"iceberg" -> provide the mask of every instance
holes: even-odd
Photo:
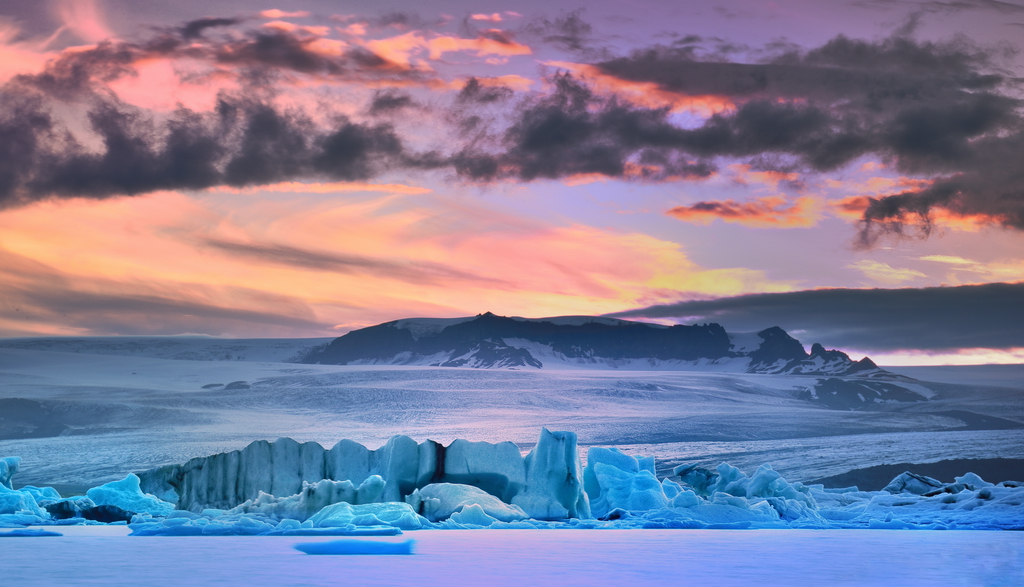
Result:
[[[13,491],[12,479],[13,475],[17,472],[20,466],[21,458],[16,456],[14,457],[6,457],[0,458],[0,486]]]
[[[134,474],[128,474],[125,479],[91,488],[86,492],[86,496],[98,506],[115,506],[129,512],[150,514],[156,516],[165,516],[175,509],[174,504],[163,501],[152,495],[143,493],[140,488],[140,478]]]
[[[327,506],[342,502],[357,505],[378,502],[384,490],[386,483],[379,475],[370,475],[357,487],[350,481],[334,481],[325,479],[315,483],[304,482],[300,493],[285,497],[280,497],[260,492],[256,499],[249,500],[229,510],[228,513],[239,514],[260,514],[271,518],[304,521],[312,515]]]
[[[294,548],[307,554],[320,555],[402,555],[413,554],[414,540],[407,540],[400,542],[388,542],[365,540],[347,539],[325,542],[303,543],[294,545]]]
[[[325,528],[357,526],[390,526],[405,530],[413,530],[432,527],[430,523],[426,518],[417,514],[409,504],[402,502],[390,502],[360,505],[352,505],[342,502],[324,508],[309,518],[312,527]]]
[[[355,505],[376,502],[400,502],[417,490],[432,484],[445,483],[474,486],[507,504],[519,505],[530,517],[553,519],[591,515],[583,485],[574,432],[551,432],[544,429],[536,448],[524,459],[516,445],[510,442],[493,443],[456,440],[446,447],[430,440],[418,444],[408,436],[395,436],[379,449],[371,450],[351,440],[342,440],[326,451],[317,443],[299,443],[289,439],[253,442],[242,450],[193,459],[182,465],[172,465],[139,473],[141,489],[152,496],[173,499],[177,508],[197,512],[210,508],[227,510],[244,506],[244,510],[278,516],[294,515],[303,520],[319,508],[342,500]],[[354,488],[359,495],[339,495]],[[281,502],[299,494],[307,496]]]
[[[442,521],[460,513],[455,521],[466,520],[461,522],[484,526],[499,520],[505,522],[522,520],[528,517],[520,507],[507,504],[496,497],[476,487],[460,484],[443,483],[429,485],[421,489],[416,490],[406,498],[406,502],[418,513],[432,522]],[[479,514],[485,515],[491,520],[485,524]],[[472,514],[465,508],[473,508]]]
[[[590,501],[592,515],[601,518],[606,517],[612,510],[619,509],[628,511],[658,509],[669,506],[669,498],[655,475],[653,458],[635,457],[629,456],[614,448],[592,447],[587,452],[587,465],[583,472],[585,489]]]
[[[673,468],[673,475],[659,480],[652,457],[630,456],[614,448],[590,447],[585,468],[581,466],[575,433],[542,429],[537,445],[524,459],[514,444],[456,441],[447,447],[429,440],[419,444],[407,437],[395,437],[377,451],[350,441],[342,441],[326,452],[290,440],[250,444],[246,449],[190,461],[182,466],[163,467],[143,476],[149,487],[161,479],[183,482],[178,507],[142,490],[144,481],[135,475],[88,490],[86,496],[63,498],[53,488],[26,486],[14,491],[11,477],[21,463],[16,457],[3,458],[5,479],[0,486],[0,527],[128,521],[134,535],[224,536],[241,535],[390,535],[404,530],[484,528],[735,528],[1024,529],[1024,483],[1008,481],[993,484],[970,472],[947,483],[908,472],[899,475],[882,491],[861,491],[856,487],[833,489],[789,481],[765,463],[749,474],[724,462],[712,470],[688,464]],[[291,491],[298,476],[316,473],[346,475],[351,479],[300,481],[297,492],[281,496],[264,491],[229,508],[205,506],[198,500],[241,493],[217,475],[234,470],[233,483],[265,482],[281,491]],[[261,453],[274,466],[255,473]],[[323,456],[323,469],[317,469],[316,455]],[[275,479],[279,472],[289,480]]]
[[[576,433],[566,431],[552,432],[543,427],[538,443],[525,459],[527,475],[525,490],[512,498],[511,503],[520,507],[531,518],[543,520],[591,517],[589,501],[583,488],[582,473],[577,447]]]

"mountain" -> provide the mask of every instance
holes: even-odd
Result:
[[[801,343],[776,326],[757,333],[731,335],[717,323],[667,326],[600,317],[576,316],[533,319],[506,317],[486,313],[474,317],[447,319],[419,318],[399,320],[353,331],[309,353],[300,362],[347,365],[406,365],[487,368],[587,368],[665,370],[687,369],[768,374],[788,374],[871,377],[886,374],[867,358],[854,362],[844,353],[814,344],[809,355]]]
[[[350,332],[325,345],[314,348],[297,362],[342,365],[395,365],[500,369],[581,369],[682,370],[790,376],[784,383],[796,397],[822,407],[837,409],[883,409],[887,404],[926,401],[933,393],[915,380],[880,369],[867,357],[855,362],[841,351],[827,350],[816,342],[808,353],[802,344],[779,327],[772,327],[756,333],[729,334],[719,323],[668,326],[601,317],[575,316],[532,319],[497,316],[489,312],[472,317],[447,319],[417,318],[398,320]]]

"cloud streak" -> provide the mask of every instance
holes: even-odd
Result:
[[[825,289],[773,294],[759,294],[655,306],[611,314],[623,318],[674,318],[689,322],[712,321],[721,323],[731,332],[755,331],[777,324],[807,342],[820,342],[828,346],[857,349],[863,351],[888,351],[911,349],[939,351],[968,348],[1010,349],[1024,347],[1024,313],[1013,311],[1024,294],[1024,283],[995,283],[982,285],[911,289]]]

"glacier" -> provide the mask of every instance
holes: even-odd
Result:
[[[18,457],[6,457],[6,483],[0,485],[0,528],[87,523],[83,516],[53,517],[54,510],[77,512],[106,507],[126,512],[133,535],[217,536],[272,535],[353,535],[429,529],[520,529],[565,528],[588,529],[857,529],[1024,529],[1024,483],[1008,479],[993,484],[970,472],[947,483],[905,471],[881,491],[863,491],[856,487],[837,489],[787,480],[766,463],[749,475],[724,462],[713,470],[686,463],[672,468],[672,475],[659,480],[654,458],[629,455],[616,448],[589,447],[584,468],[574,432],[541,430],[537,445],[524,457],[503,443],[455,441],[447,447],[429,440],[418,444],[409,437],[396,436],[375,452],[346,439],[327,452],[287,439],[254,442],[247,449],[192,460],[180,466],[162,467],[89,489],[84,497],[63,498],[53,488],[28,486],[14,490],[12,479],[20,464]],[[313,472],[352,475],[348,479],[310,478]],[[453,475],[460,483],[445,479],[448,457],[453,459]],[[171,503],[147,491],[177,498]]]

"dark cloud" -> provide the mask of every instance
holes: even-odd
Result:
[[[497,141],[502,149],[498,152],[464,150],[453,161],[457,171],[465,177],[476,180],[490,180],[499,177],[512,177],[527,181],[542,178],[558,178],[576,174],[598,173],[611,177],[631,177],[655,180],[670,177],[706,177],[715,169],[709,162],[692,162],[686,149],[689,133],[668,123],[668,110],[642,108],[594,94],[590,88],[569,74],[558,74],[550,79],[554,88],[551,93],[519,102],[512,123]],[[647,169],[644,165],[657,165],[656,169]]]
[[[659,46],[596,64],[602,73],[635,82],[654,82],[665,90],[687,95],[727,96],[737,104],[735,111],[714,116],[700,127],[679,134],[678,149],[703,158],[738,157],[819,171],[834,170],[864,155],[873,155],[891,163],[900,172],[935,178],[935,185],[923,190],[889,195],[872,201],[863,218],[859,243],[870,247],[880,236],[905,234],[912,226],[927,235],[932,210],[941,209],[948,214],[989,216],[994,224],[1021,229],[1024,201],[1018,169],[1024,168],[1024,119],[1021,115],[1021,101],[1010,92],[1018,83],[996,67],[1000,52],[976,47],[962,40],[939,43],[915,40],[903,34],[872,42],[839,37],[809,51],[788,50],[758,63],[738,63],[701,58],[692,46],[672,47]]]
[[[1011,14],[1024,12],[1024,5],[1001,0],[866,0],[858,0],[850,3],[853,5],[873,10],[880,9],[907,8],[919,13],[943,13],[948,14],[971,10],[990,11],[1006,14]]]
[[[556,179],[583,173],[650,182],[709,177],[719,160],[740,160],[764,170],[828,172],[868,155],[890,163],[897,171],[934,180],[929,188],[885,195],[866,202],[859,244],[870,247],[881,236],[907,234],[912,226],[927,235],[933,211],[978,217],[1007,227],[1023,228],[1024,202],[1020,188],[1024,126],[1020,102],[1011,91],[1018,82],[996,67],[1000,54],[962,41],[920,42],[903,33],[873,42],[838,37],[811,51],[780,45],[759,63],[736,63],[727,51],[704,55],[698,46],[708,39],[689,37],[593,64],[601,74],[632,82],[652,83],[669,92],[690,96],[713,95],[729,99],[736,105],[692,127],[680,127],[669,109],[646,107],[593,91],[585,78],[556,72],[544,93],[516,92],[469,79],[437,122],[451,125],[459,139],[427,153],[412,152],[402,143],[403,120],[391,116],[396,126],[317,117],[272,106],[274,85],[298,75],[353,81],[423,81],[424,71],[404,69],[361,47],[336,55],[318,49],[318,37],[306,29],[242,28],[238,19],[210,17],[163,30],[140,42],[104,42],[91,49],[64,53],[39,75],[19,76],[0,89],[0,204],[12,205],[50,196],[105,196],[168,189],[257,184],[305,177],[360,181],[392,169],[451,169],[465,181]],[[119,102],[104,84],[135,72],[136,63],[159,56],[191,58],[235,72],[248,86],[241,95],[223,95],[215,112],[202,114],[181,109],[168,115],[149,113]],[[591,30],[576,11],[549,21],[535,21],[519,32],[580,49]],[[410,95],[392,88],[378,91],[364,112],[376,117],[416,105]],[[71,133],[58,116],[69,105],[86,111],[93,142]],[[403,27],[416,21],[410,15],[393,14],[374,25]],[[509,41],[505,33],[491,31],[488,38]]]
[[[442,264],[419,261],[399,261],[303,249],[279,244],[243,243],[214,239],[205,239],[203,245],[234,255],[246,257],[268,263],[338,273],[364,273],[416,284],[435,284],[452,281],[471,282],[501,287],[512,287],[508,282],[479,276]]]
[[[394,90],[381,90],[374,93],[369,110],[370,115],[380,115],[395,112],[416,104],[410,95]]]
[[[242,29],[235,26],[244,23],[246,19],[209,17],[191,21],[176,27],[159,29],[149,37],[135,41],[105,41],[90,49],[64,53],[40,75],[19,77],[21,85],[32,85],[55,96],[62,97],[88,89],[93,81],[108,82],[123,76],[135,74],[135,64],[154,58],[190,58],[209,63],[246,69],[250,76],[267,78],[282,74],[295,73],[319,76],[342,76],[351,80],[387,80],[424,79],[424,73],[400,67],[362,47],[353,47],[339,55],[318,51],[316,46],[321,37],[301,29],[258,28]]]
[[[85,147],[56,122],[39,96],[0,96],[0,205],[10,206],[52,196],[100,197],[138,194],[164,189],[199,189],[221,185],[244,186],[310,177],[338,180],[363,180],[378,174],[403,155],[403,145],[391,126],[356,124],[341,116],[324,129],[299,112],[284,111],[260,100],[222,96],[214,113],[201,114],[182,108],[159,122],[149,113],[124,104],[102,100],[88,112],[88,121],[104,147],[99,150]]]
[[[588,53],[592,51],[591,43],[593,31],[592,26],[582,18],[583,9],[578,9],[567,13],[563,13],[554,19],[538,18],[531,21],[524,28],[525,33],[538,37],[544,41],[564,50],[582,53]]]
[[[774,294],[758,294],[702,301],[691,301],[627,311],[609,315],[622,318],[676,318],[686,322],[718,322],[731,332],[750,332],[779,325],[805,342],[819,342],[827,346],[877,352],[910,349],[933,351],[954,350],[960,348],[986,348],[1003,349],[1024,347],[1024,312],[1017,311],[1024,296],[1024,283],[997,283],[983,285],[913,289],[826,289]]]
[[[456,101],[461,102],[490,103],[505,100],[512,97],[515,93],[512,89],[505,86],[483,86],[477,78],[471,76],[457,95]]]
[[[178,30],[183,39],[194,39],[201,36],[206,29],[217,28],[231,26],[241,23],[244,19],[233,18],[205,17],[187,22],[179,27]]]

